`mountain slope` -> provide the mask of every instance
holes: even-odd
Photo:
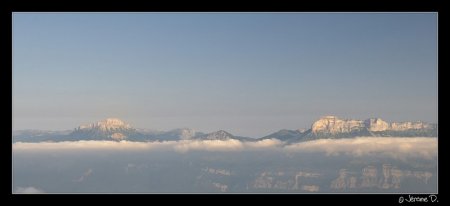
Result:
[[[305,131],[295,130],[291,130],[283,129],[264,137],[260,138],[261,140],[268,139],[277,139],[281,141],[285,141],[295,139],[299,139],[305,135]]]

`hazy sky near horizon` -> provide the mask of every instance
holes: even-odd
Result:
[[[437,123],[437,13],[13,13],[13,119],[14,129],[39,129],[64,130],[110,117],[120,118],[135,127],[162,130],[187,127],[206,132],[210,132],[222,129],[236,135],[256,137],[264,136],[281,129],[308,128],[313,121],[324,115],[336,115],[343,118],[363,119],[370,117],[379,117],[388,121],[422,120]]]

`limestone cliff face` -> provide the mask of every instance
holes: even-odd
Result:
[[[421,181],[425,185],[429,184],[430,178],[434,175],[430,172],[426,171],[416,171],[404,170],[398,169],[395,165],[387,164],[383,164],[381,168],[371,165],[364,167],[360,173],[350,172],[343,168],[339,172],[338,177],[331,182],[330,188],[336,190],[344,190],[353,189],[368,188],[391,189],[397,189],[401,188],[402,182],[406,182],[411,179]]]
[[[388,129],[389,129],[390,125],[386,122],[379,118],[372,118],[365,120],[365,127],[370,131],[384,131]]]
[[[390,130],[399,131],[404,131],[412,129],[417,129],[415,130],[422,129],[432,129],[432,126],[433,125],[422,122],[394,122],[390,124]]]
[[[122,129],[129,129],[131,128],[129,124],[125,124],[124,122],[119,119],[115,118],[110,118],[94,123],[80,126],[76,129],[80,130],[87,129],[97,129],[103,131],[113,130]]]
[[[386,122],[379,118],[373,118],[367,119],[363,121],[359,120],[354,120],[340,119],[335,116],[324,116],[312,124],[311,129],[312,134],[334,134],[357,133],[361,131],[365,131],[370,133],[373,132],[377,133],[382,132],[399,132],[415,130],[432,130],[436,128],[436,125],[431,124],[422,122],[394,122],[390,123]]]
[[[335,116],[325,116],[321,118],[318,121],[314,122],[311,129],[314,134],[321,133],[328,133],[332,134],[341,133],[349,133],[353,131],[359,130],[364,127],[364,125],[363,121],[357,120],[344,120],[340,119]]]
[[[73,132],[69,134],[69,139],[84,140],[113,140],[117,141],[124,140],[128,140],[132,137],[136,137],[141,135],[133,128],[128,124],[119,119],[115,118],[109,118],[97,122],[80,126],[76,128]]]

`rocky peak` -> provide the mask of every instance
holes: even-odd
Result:
[[[88,129],[98,129],[102,131],[112,130],[121,129],[129,129],[131,128],[129,124],[126,124],[121,120],[117,118],[108,118],[106,119],[95,123],[79,126],[81,127],[78,127],[79,130]]]
[[[223,130],[221,130],[211,133],[207,134],[205,138],[205,139],[210,140],[226,140],[234,138],[235,137],[231,134]]]

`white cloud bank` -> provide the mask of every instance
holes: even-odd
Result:
[[[232,140],[224,140],[226,141],[218,140],[189,141],[179,141],[174,147],[175,151],[180,152],[187,152],[192,150],[203,151],[201,150],[210,151],[236,151],[249,150],[270,149],[274,149],[282,145],[281,141],[273,139],[269,139],[253,142],[242,142],[238,140],[230,139]]]
[[[13,144],[13,151],[60,151],[97,150],[117,150],[140,151],[159,151],[163,150],[184,153],[190,151],[233,151],[256,150],[282,150],[288,152],[323,152],[329,155],[348,154],[358,156],[382,153],[388,154],[392,156],[401,155],[408,155],[426,158],[434,158],[437,154],[437,138],[417,137],[410,138],[392,137],[357,137],[359,138],[335,139],[322,139],[298,143],[290,145],[284,146],[282,141],[274,139],[269,139],[253,142],[243,142],[236,140],[205,140],[201,141],[195,140],[166,141],[162,142],[136,142],[122,141],[118,142],[112,141],[86,141],[64,142],[23,143],[19,142]]]
[[[419,137],[410,138],[392,137],[357,137],[359,138],[337,139],[322,139],[299,143],[287,146],[284,149],[288,151],[299,152],[324,152],[328,155],[348,154],[355,156],[359,156],[377,154],[386,154],[392,157],[403,157],[404,155],[408,155],[408,157],[420,157],[430,159],[437,156],[437,149],[438,143],[437,138]]]
[[[43,190],[35,188],[36,187],[18,187],[15,192],[17,194],[41,194],[46,193]]]
[[[122,141],[118,142],[112,141],[77,141],[55,142],[28,143],[22,142],[13,143],[13,150],[18,152],[23,151],[48,151],[52,150],[57,151],[98,150],[149,150],[147,151],[156,150],[174,150],[178,152],[187,152],[192,150],[205,151],[239,151],[247,149],[258,149],[273,148],[282,145],[282,141],[270,139],[254,142],[242,142],[238,140],[231,139],[226,141],[218,140],[202,140],[204,141],[194,140],[166,141],[160,142],[138,142]]]

